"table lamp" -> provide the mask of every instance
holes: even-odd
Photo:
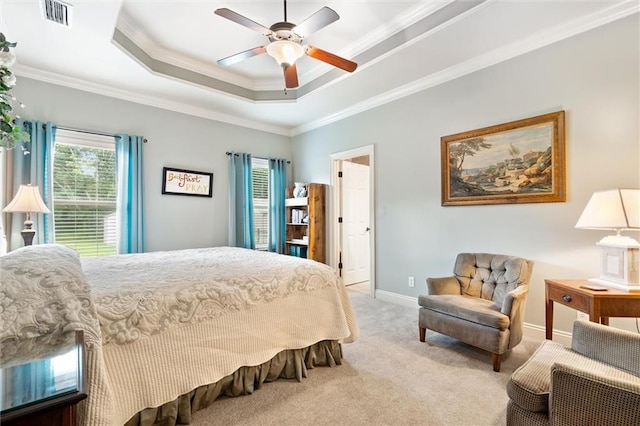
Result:
[[[603,238],[597,244],[601,250],[601,277],[588,280],[598,284],[630,291],[640,291],[639,272],[639,258],[640,244],[633,238],[620,235],[623,230],[640,230],[640,189],[615,189],[594,193],[586,206],[575,227],[581,229],[612,230],[617,233]]]
[[[24,223],[24,228],[21,232],[25,246],[32,245],[33,240],[36,231],[33,228],[33,221],[31,221],[31,213],[51,213],[41,198],[38,186],[33,186],[29,185],[21,185],[12,201],[3,209],[3,212],[18,213],[26,213],[26,219]]]

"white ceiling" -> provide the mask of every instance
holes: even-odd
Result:
[[[297,25],[325,5],[340,14],[340,19],[308,37],[305,42],[357,62],[359,68],[351,74],[304,56],[297,63],[300,87],[285,93],[282,71],[274,60],[264,54],[224,68],[215,62],[229,55],[268,43],[266,37],[214,14],[214,9],[226,7],[267,27],[284,19],[283,3],[279,1],[228,1],[72,0],[72,21],[70,29],[43,19],[41,0],[0,0],[0,29],[10,41],[17,42],[15,73],[21,76],[285,135],[295,135],[508,59],[640,11],[639,0],[567,1],[544,0],[524,1],[461,0],[445,1],[376,0],[316,1],[288,0],[287,20]]]

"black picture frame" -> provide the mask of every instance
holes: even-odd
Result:
[[[167,167],[163,167],[162,194],[179,195],[203,197],[212,198],[213,173]]]

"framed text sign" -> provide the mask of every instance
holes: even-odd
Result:
[[[162,194],[169,194],[195,196],[208,197],[212,197],[212,189],[213,173],[195,171],[163,167],[163,175]]]

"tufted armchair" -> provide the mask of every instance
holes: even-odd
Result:
[[[457,256],[452,277],[434,278],[427,278],[428,295],[419,295],[419,325],[420,341],[425,342],[426,328],[450,336],[461,341],[488,351],[492,353],[493,370],[499,372],[502,354],[514,347],[521,341],[526,298],[533,265],[532,261],[518,257],[483,253],[462,253]]]
[[[574,321],[571,348],[546,339],[531,357],[512,374],[507,384],[508,403],[506,425],[511,426],[534,426],[557,425],[569,426],[598,425],[640,425],[640,334],[586,321]]]

